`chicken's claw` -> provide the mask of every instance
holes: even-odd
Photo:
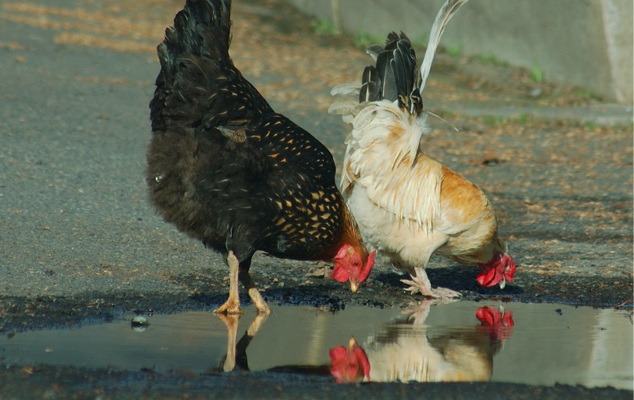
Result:
[[[243,314],[245,312],[241,309],[239,299],[237,302],[231,298],[229,300],[219,307],[212,311],[216,314],[239,315]]]
[[[462,294],[456,291],[447,288],[437,287],[436,289],[432,289],[431,284],[424,269],[422,268],[415,268],[416,275],[410,275],[412,280],[403,279],[400,281],[410,286],[404,289],[412,294],[420,293],[424,296],[439,300],[440,304],[453,302],[462,297]]]
[[[405,284],[410,286],[404,289],[405,291],[409,291],[413,295],[417,293],[422,293],[421,289],[420,291],[420,286],[415,282],[413,280],[401,279],[400,281]]]
[[[451,303],[457,301],[463,297],[461,293],[450,289],[441,287],[438,287],[432,291],[434,295],[437,300],[436,304],[446,304]]]

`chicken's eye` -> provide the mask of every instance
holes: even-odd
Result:
[[[353,266],[358,267],[360,267],[361,264],[360,261],[356,260],[354,261],[353,262]]]

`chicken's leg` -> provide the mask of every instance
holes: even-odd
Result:
[[[253,339],[268,316],[268,314],[258,313],[240,341],[237,341],[237,332],[241,315],[232,315],[216,314],[226,325],[228,334],[227,347],[227,352],[223,364],[223,371],[228,372],[233,371],[237,365],[241,368],[248,370],[248,365],[246,362],[246,349],[251,340]]]
[[[227,263],[230,270],[230,283],[229,296],[228,300],[213,312],[217,314],[223,313],[230,314],[242,314],[243,312],[240,307],[240,303],[238,287],[239,267],[239,261],[232,251],[229,251],[227,258]]]
[[[437,287],[436,289],[432,289],[431,284],[424,268],[416,267],[415,270],[415,275],[410,275],[412,280],[404,279],[400,281],[411,286],[405,289],[413,294],[420,292],[424,296],[446,301],[452,299],[462,297],[460,293],[447,288]]]
[[[228,372],[232,371],[235,367],[236,361],[236,342],[240,316],[238,315],[230,315],[218,314],[218,317],[225,323],[228,332],[227,351],[223,367],[224,372]]]
[[[247,290],[250,297],[258,310],[258,314],[268,315],[272,313],[266,302],[262,297],[252,280],[247,270],[239,270],[239,276],[240,280],[244,286]]]

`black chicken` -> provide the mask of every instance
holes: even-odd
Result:
[[[336,261],[333,278],[343,282],[349,279],[353,293],[367,277],[374,265],[374,253],[369,255],[355,222],[334,182],[335,164],[329,150],[314,137],[282,115],[276,113],[256,89],[242,76],[229,57],[231,0],[187,0],[185,8],[176,15],[173,27],[167,28],[164,42],[157,47],[162,70],[157,77],[155,95],[150,104],[153,135],[147,155],[148,168],[146,177],[151,201],[165,220],[174,224],[178,229],[224,255],[230,270],[230,298],[215,312],[232,314],[241,313],[237,279],[242,282],[260,313],[269,314],[270,310],[249,276],[252,257],[258,249],[277,257],[304,260]]]

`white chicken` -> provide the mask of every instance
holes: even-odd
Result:
[[[477,279],[480,284],[487,287],[499,284],[502,289],[506,282],[513,280],[516,267],[510,256],[506,255],[506,246],[498,236],[497,220],[491,204],[485,195],[478,187],[425,154],[420,140],[429,130],[421,96],[441,34],[450,18],[467,0],[447,0],[439,12],[432,27],[429,43],[419,72],[416,67],[416,56],[407,35],[393,32],[388,35],[385,46],[373,45],[366,50],[376,60],[376,65],[365,67],[361,83],[348,83],[334,87],[332,94],[359,94],[358,101],[337,102],[330,107],[329,113],[342,114],[345,122],[352,124],[352,130],[346,141],[347,146],[342,173],[342,190],[357,221],[366,242],[390,258],[395,267],[404,270],[411,275],[411,280],[404,280],[412,293],[421,292],[424,296],[446,299],[459,297],[461,293],[445,288],[432,288],[425,269],[432,254],[437,253],[464,264],[478,266],[483,270]]]

